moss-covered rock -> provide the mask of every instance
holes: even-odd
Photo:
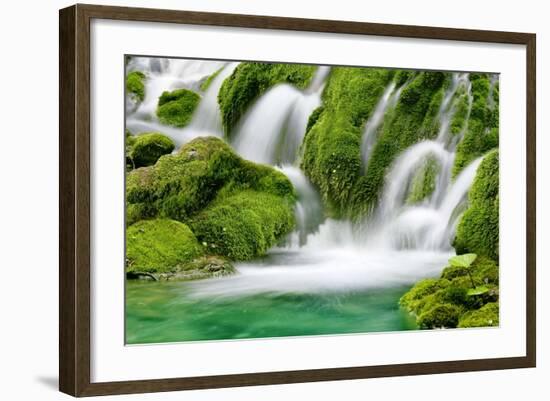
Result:
[[[222,120],[225,132],[229,137],[231,134],[231,130],[253,102],[255,100],[273,86],[279,83],[289,83],[301,88],[307,87],[311,80],[315,71],[316,67],[311,65],[259,63],[246,62],[240,64],[228,78],[223,83],[218,96],[218,101],[222,115]]]
[[[169,154],[174,150],[175,146],[174,142],[168,137],[160,133],[154,132],[144,133],[136,136],[128,135],[126,137],[126,154],[127,164],[133,168],[148,166],[155,164],[162,155]]]
[[[212,137],[197,138],[183,146],[178,153],[161,157],[155,165],[130,172],[127,177],[127,219],[134,221],[159,217],[168,218],[188,223],[199,240],[207,244],[206,252],[216,255],[223,255],[236,259],[246,259],[260,255],[291,231],[294,225],[294,215],[293,210],[296,197],[292,184],[284,174],[270,167],[253,163],[242,159],[222,140]]]
[[[470,74],[471,88],[473,100],[465,134],[458,146],[453,167],[453,176],[457,176],[470,162],[492,149],[498,147],[499,139],[499,122],[498,83],[492,84],[488,74]],[[453,127],[460,124],[456,122],[453,122]]]
[[[323,94],[323,107],[314,112],[308,124],[309,128],[303,143],[303,152],[302,167],[309,179],[319,188],[325,204],[329,209],[329,213],[336,217],[345,215],[351,207],[350,198],[361,175],[361,158],[360,149],[363,126],[374,109],[385,88],[394,75],[393,71],[385,69],[341,67],[333,67]]]
[[[190,122],[193,114],[201,99],[200,95],[192,91],[185,89],[178,89],[171,92],[164,91],[160,97],[159,96],[158,106],[156,110],[156,115],[161,123],[177,127],[184,127]]]
[[[415,284],[400,300],[400,305],[416,316],[417,324],[422,328],[438,328],[442,327],[451,328],[456,327],[464,317],[488,304],[498,303],[499,295],[499,278],[498,265],[488,257],[478,256],[469,268],[450,266],[446,267],[439,278],[424,279]],[[482,289],[484,291],[472,291],[472,279],[477,290]],[[471,279],[466,269],[470,269]]]
[[[447,328],[454,328],[458,325],[460,313],[460,309],[456,305],[445,303],[438,304],[423,312],[418,316],[417,323],[419,327],[424,329]]]
[[[469,207],[464,213],[458,225],[455,239],[453,244],[458,254],[470,252],[487,256],[494,260],[498,260],[499,252],[499,155],[498,150],[492,150],[483,160],[478,168],[474,181],[468,195]]]
[[[127,272],[137,272],[158,273],[174,271],[180,266],[204,254],[203,249],[188,226],[180,222],[166,219],[157,219],[137,222],[126,229],[126,266]]]
[[[436,186],[436,179],[441,169],[441,166],[435,158],[429,157],[422,163],[413,176],[410,186],[409,192],[407,196],[406,202],[410,204],[415,204],[423,201],[432,195]]]
[[[137,101],[143,101],[145,96],[145,86],[144,82],[146,78],[145,73],[138,71],[133,71],[128,73],[126,77],[126,89],[129,94]]]
[[[457,326],[461,328],[476,327],[491,327],[499,325],[499,304],[496,302],[488,303],[479,309],[470,311],[461,316]]]
[[[210,251],[224,255],[236,260],[247,260],[260,255],[264,255],[269,248],[277,243],[278,239],[290,232],[294,226],[294,215],[289,203],[282,202],[280,197],[267,193],[255,191],[242,191],[233,195],[221,198],[213,203],[193,218],[191,225],[197,237]]]

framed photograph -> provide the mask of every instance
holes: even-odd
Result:
[[[76,5],[60,11],[60,391],[75,396],[86,396],[533,367],[536,361],[535,268],[535,42],[535,34],[85,5]]]

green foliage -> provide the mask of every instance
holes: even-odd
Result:
[[[171,153],[174,150],[175,146],[174,142],[168,137],[160,133],[152,132],[150,133],[143,133],[137,136],[127,135],[126,138],[126,154],[127,160],[133,168],[136,168],[153,165],[163,155]]]
[[[222,115],[222,119],[225,132],[229,137],[231,134],[231,130],[253,102],[270,88],[276,84],[281,83],[287,83],[292,84],[302,89],[308,86],[317,67],[310,65],[258,63],[247,62],[239,64],[230,77],[225,80],[218,95],[218,101]]]
[[[243,160],[223,141],[214,137],[201,137],[193,140],[182,147],[177,154],[162,156],[154,166],[136,169],[127,175],[127,218],[130,222],[158,217],[173,219],[190,224],[199,238],[209,244],[208,252],[235,258],[249,258],[250,252],[263,253],[294,226],[293,208],[296,198],[293,186],[286,176],[273,168]],[[227,238],[231,243],[250,242],[246,251],[237,250],[230,252],[230,242],[225,246],[220,243],[220,227],[225,228]],[[257,234],[258,239],[251,238]]]
[[[223,69],[225,67],[221,67],[216,71],[205,79],[201,84],[200,86],[200,90],[204,92],[208,89],[213,81],[220,73]]]
[[[127,74],[126,79],[126,88],[127,92],[133,95],[138,101],[143,101],[145,96],[145,88],[144,81],[146,78],[145,74],[139,71],[134,71]]]
[[[302,167],[309,179],[319,188],[324,201],[333,216],[343,216],[356,205],[349,203],[361,177],[361,157],[360,150],[362,127],[374,109],[385,88],[395,73],[387,69],[340,67],[333,67],[323,95],[323,108],[316,111],[310,119],[310,128],[304,140]]]
[[[193,218],[191,225],[197,237],[211,252],[223,255],[236,260],[246,260],[262,255],[282,237],[290,232],[294,226],[294,215],[290,202],[283,202],[280,197],[268,193],[253,191],[242,191],[232,195],[218,199]]]
[[[468,269],[476,259],[478,255],[471,253],[467,254],[465,254],[457,255],[449,259],[449,262],[450,266],[455,267],[464,268]]]
[[[164,219],[139,221],[128,227],[126,233],[126,263],[128,272],[146,272],[150,273],[172,271],[179,265],[186,263],[203,254],[203,250],[192,232],[187,225],[176,221]]]
[[[491,89],[490,77],[486,74],[470,74],[470,79],[472,87],[472,95],[473,99],[469,119],[467,123],[467,128],[463,138],[457,147],[457,151],[453,169],[453,176],[455,177],[472,161],[492,149],[498,147],[499,139],[498,116],[499,111],[498,96],[498,83]]]
[[[460,321],[459,319],[458,327],[462,328],[475,327],[493,327],[499,325],[499,306],[498,302],[491,302],[486,304],[479,309],[470,311],[461,316]]]
[[[498,302],[498,294],[499,272],[498,265],[492,260],[484,256],[479,256],[474,259],[471,255],[464,258],[459,256],[450,259],[450,265],[443,270],[441,277],[422,280],[415,284],[400,300],[401,305],[417,317],[417,324],[422,328],[455,327],[459,324],[460,319],[481,308],[486,304]],[[475,288],[472,288],[472,281],[475,282]]]
[[[499,155],[498,150],[492,150],[483,160],[478,168],[474,181],[468,195],[469,207],[464,213],[458,225],[455,239],[453,244],[458,253],[474,252],[479,255],[484,255],[498,261],[499,253]]]
[[[178,127],[184,127],[190,122],[193,114],[200,100],[200,96],[194,92],[186,89],[178,89],[171,92],[164,91],[160,97],[159,96],[158,106],[156,110],[156,114],[161,123]]]
[[[437,175],[439,174],[441,167],[437,160],[430,156],[417,170],[412,179],[408,196],[407,197],[407,203],[412,204],[418,203],[428,198],[432,194],[435,189]]]

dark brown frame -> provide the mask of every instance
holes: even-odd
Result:
[[[536,367],[536,225],[536,34],[352,22],[182,11],[87,5],[78,4],[61,10],[59,16],[59,55],[60,59],[59,82],[60,163],[59,168],[59,261],[59,391],[75,396],[85,396],[182,390],[367,378],[532,367]],[[433,39],[526,45],[527,97],[527,118],[526,123],[527,161],[526,292],[526,356],[519,357],[404,364],[258,373],[132,381],[90,383],[90,134],[90,22],[93,18],[104,19],[252,28]]]

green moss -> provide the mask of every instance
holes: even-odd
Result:
[[[418,168],[412,179],[406,202],[410,204],[415,204],[421,202],[429,197],[435,189],[437,176],[440,171],[441,167],[436,158],[430,157]]]
[[[164,124],[179,127],[184,127],[190,122],[193,114],[200,100],[200,96],[194,92],[186,89],[180,89],[170,92],[165,91],[159,98],[156,114],[160,122]]]
[[[224,129],[227,135],[231,136],[231,130],[253,102],[255,100],[273,86],[278,83],[289,83],[301,88],[307,87],[311,80],[315,71],[316,67],[311,65],[258,63],[247,62],[239,64],[230,77],[225,80],[218,95],[218,100],[221,110]]]
[[[449,266],[444,269],[440,277],[421,280],[400,298],[400,305],[417,317],[417,324],[422,328],[455,327],[466,316],[470,316],[472,311],[476,311],[486,305],[499,302],[499,269],[495,261],[485,256],[478,256],[469,268],[476,288],[484,287],[488,290],[478,294],[471,294],[472,284],[466,267]]]
[[[146,78],[145,74],[139,71],[134,71],[127,74],[126,79],[126,88],[127,92],[133,95],[138,101],[143,101],[145,96],[145,88],[144,81]]]
[[[290,232],[294,226],[294,216],[291,204],[282,202],[280,197],[265,192],[249,191],[242,191],[227,197],[223,196],[193,218],[191,225],[197,237],[211,252],[227,256],[236,260],[247,260],[257,256],[264,255],[269,248],[276,244],[278,240]]]
[[[132,167],[136,168],[153,165],[163,155],[171,153],[174,150],[175,146],[174,142],[168,137],[160,133],[153,132],[149,133],[143,133],[137,136],[126,136],[126,157]]]
[[[337,217],[344,215],[354,206],[349,203],[361,174],[361,159],[360,148],[363,126],[375,107],[385,88],[393,77],[394,72],[386,69],[342,67],[333,67],[323,94],[323,106],[310,120],[310,128],[304,140],[302,167],[308,177],[319,189],[330,214]]]
[[[443,303],[444,304],[439,304],[421,313],[417,320],[419,327],[424,329],[445,328],[456,328],[459,321],[460,309],[454,305]]]
[[[453,176],[456,177],[469,163],[490,150],[497,147],[499,142],[498,116],[499,112],[498,95],[498,83],[496,83],[492,90],[489,76],[486,74],[470,74],[470,79],[472,87],[472,105],[466,131],[462,140],[458,145],[453,170]]]
[[[470,311],[461,316],[457,326],[463,328],[474,327],[484,327],[499,326],[499,304],[496,302],[492,302],[485,305],[477,310]]]
[[[483,160],[478,169],[473,183],[468,195],[469,207],[464,213],[458,225],[455,239],[453,244],[458,253],[466,253],[470,252],[487,256],[494,260],[498,260],[499,252],[499,155],[498,150],[492,150]]]
[[[293,186],[284,174],[268,166],[256,164],[242,159],[222,140],[212,137],[197,138],[183,146],[177,154],[162,156],[154,166],[133,170],[127,176],[127,219],[131,221],[162,217],[189,223],[194,229],[200,240],[208,243],[210,252],[237,258],[249,258],[249,251],[256,255],[261,254],[289,231],[294,225],[293,208],[296,198]],[[223,225],[229,233],[242,237],[240,241],[251,241],[246,251],[241,251],[237,246],[237,239],[229,236],[227,245],[220,244],[217,229]],[[230,252],[231,244],[235,244],[235,251]],[[251,236],[258,234],[258,238],[254,240]]]
[[[201,84],[200,86],[200,90],[204,92],[208,89],[213,81],[220,73],[223,69],[225,67],[221,67],[216,71],[205,79]]]
[[[150,273],[172,271],[179,265],[189,262],[203,254],[203,249],[188,226],[176,221],[164,219],[137,222],[126,229],[126,267],[128,272],[146,272]]]

